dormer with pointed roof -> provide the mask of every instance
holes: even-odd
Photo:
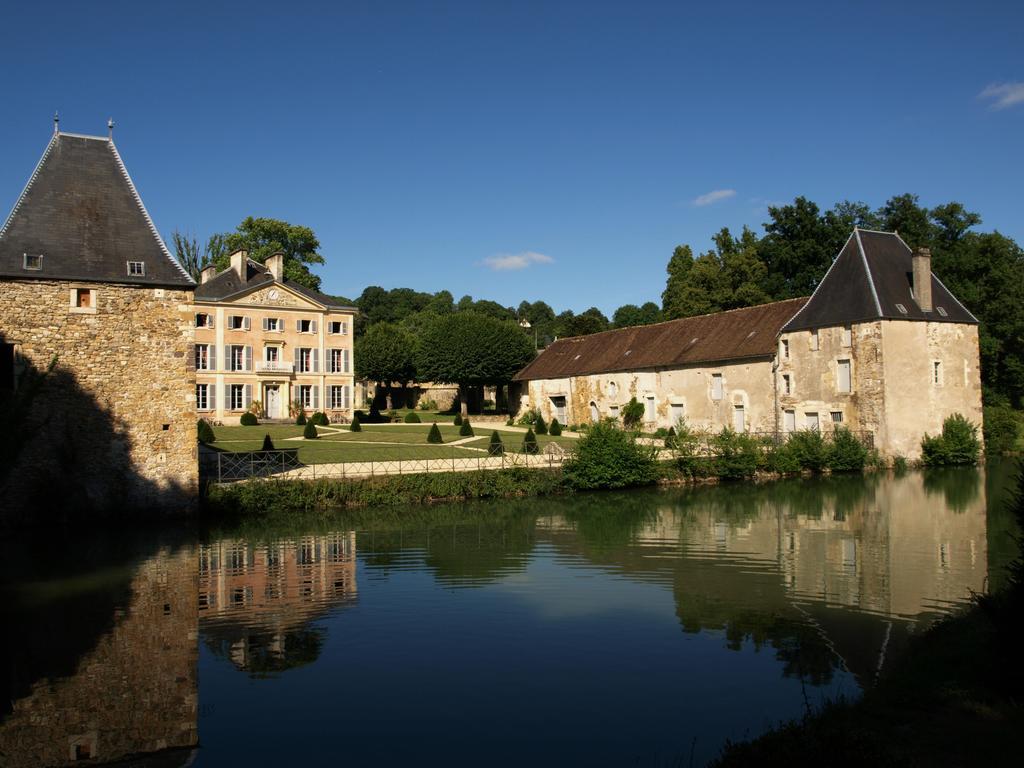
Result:
[[[881,320],[898,320],[977,324],[977,320],[955,297],[930,270],[930,309],[927,301],[918,302],[914,292],[915,268],[913,251],[896,232],[883,232],[856,228],[806,304],[782,329],[783,333],[819,327],[826,327]]]
[[[0,232],[0,278],[89,281],[161,287],[190,288],[195,284],[164,244],[138,193],[111,137],[96,137],[56,131]]]

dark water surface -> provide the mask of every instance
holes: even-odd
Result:
[[[323,524],[96,536],[49,534],[4,543],[0,567],[3,634],[11,644],[0,680],[0,765],[62,765],[84,759],[106,761],[141,752],[143,765],[472,764],[700,765],[717,754],[724,740],[753,736],[836,695],[857,696],[902,652],[910,635],[998,581],[1015,550],[1003,504],[1013,466],[996,462],[987,468],[639,492],[367,512]]]

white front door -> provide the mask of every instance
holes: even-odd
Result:
[[[266,386],[266,393],[265,411],[268,418],[280,418],[279,405],[279,387],[275,386]]]

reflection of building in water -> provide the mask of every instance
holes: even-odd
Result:
[[[887,476],[784,483],[747,490],[735,487],[709,488],[679,497],[685,505],[667,504],[646,520],[618,547],[591,545],[586,534],[591,518],[538,520],[538,532],[546,530],[560,546],[579,550],[587,559],[640,578],[671,582],[683,630],[723,629],[733,644],[743,637],[768,637],[775,643],[793,628],[778,626],[779,619],[803,619],[819,629],[828,644],[862,680],[870,680],[895,643],[904,641],[915,618],[946,610],[984,588],[987,571],[986,503],[983,485],[971,469],[942,482],[941,476],[911,473],[899,478]]]
[[[138,567],[132,578],[129,604],[116,610],[112,629],[81,657],[73,674],[66,678],[36,680],[29,694],[14,701],[12,713],[0,723],[0,764],[7,766],[60,766],[84,760],[104,762],[175,747],[194,747],[197,742],[197,669],[196,552],[190,546],[173,554],[163,550]],[[180,759],[186,760],[190,753],[183,752]]]
[[[237,667],[257,676],[281,671],[310,662],[319,654],[323,632],[307,625],[332,607],[352,601],[356,598],[356,548],[354,532],[339,532],[257,545],[234,539],[224,539],[201,547],[199,558],[199,611],[205,640],[216,653],[228,657]]]

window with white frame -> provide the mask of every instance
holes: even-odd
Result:
[[[318,366],[318,350],[315,348],[296,348],[296,367],[298,371],[304,373],[317,372]]]
[[[329,373],[349,373],[349,350],[345,349],[329,349]]]
[[[127,272],[128,276],[145,276],[145,264],[141,261],[127,261]]]
[[[336,410],[342,410],[350,408],[350,389],[348,385],[333,385],[329,388],[330,404],[330,408]]]
[[[711,385],[711,398],[714,400],[720,400],[724,397],[723,380],[722,374],[718,373],[712,374]]]
[[[851,392],[852,385],[851,372],[851,361],[847,359],[837,361],[837,391],[840,393],[847,393]]]
[[[328,333],[334,335],[348,335],[348,323],[344,321],[330,321],[328,324]]]
[[[233,315],[228,316],[227,324],[228,330],[244,330],[246,331],[250,329],[250,320],[247,316]]]
[[[36,271],[40,271],[42,268],[42,261],[43,257],[42,254],[35,254],[23,253],[23,267],[25,270]]]
[[[818,351],[820,347],[819,346],[820,344],[819,333],[817,329],[812,329],[810,332],[810,349],[813,351]]]
[[[244,345],[227,345],[225,348],[225,359],[226,363],[225,368],[231,371],[248,371],[252,369],[252,347]]]
[[[196,384],[196,404],[197,410],[209,410],[211,402],[210,393],[210,385],[206,384]]]
[[[780,342],[780,354],[783,359],[790,359],[789,341],[783,338]]]
[[[273,345],[269,345],[265,347],[265,356],[264,358],[266,362],[275,363],[280,360],[280,347]]]
[[[207,344],[195,344],[195,367],[197,371],[203,371],[212,369],[211,345]]]
[[[242,410],[246,408],[245,401],[245,391],[246,385],[242,384],[230,384],[228,388],[229,396],[229,408],[232,410]]]
[[[792,387],[792,378],[790,374],[782,374],[783,388],[783,394],[787,395],[791,395],[793,390]]]
[[[283,330],[283,323],[281,318],[273,317],[267,317],[262,319],[263,331],[272,332],[279,332]]]
[[[315,385],[299,385],[299,399],[303,408],[315,409],[319,407],[318,398],[319,387]]]
[[[315,320],[305,319],[300,319],[296,321],[296,332],[315,334],[317,331],[317,324]]]
[[[214,328],[213,316],[208,313],[197,313],[195,316],[195,328]]]

